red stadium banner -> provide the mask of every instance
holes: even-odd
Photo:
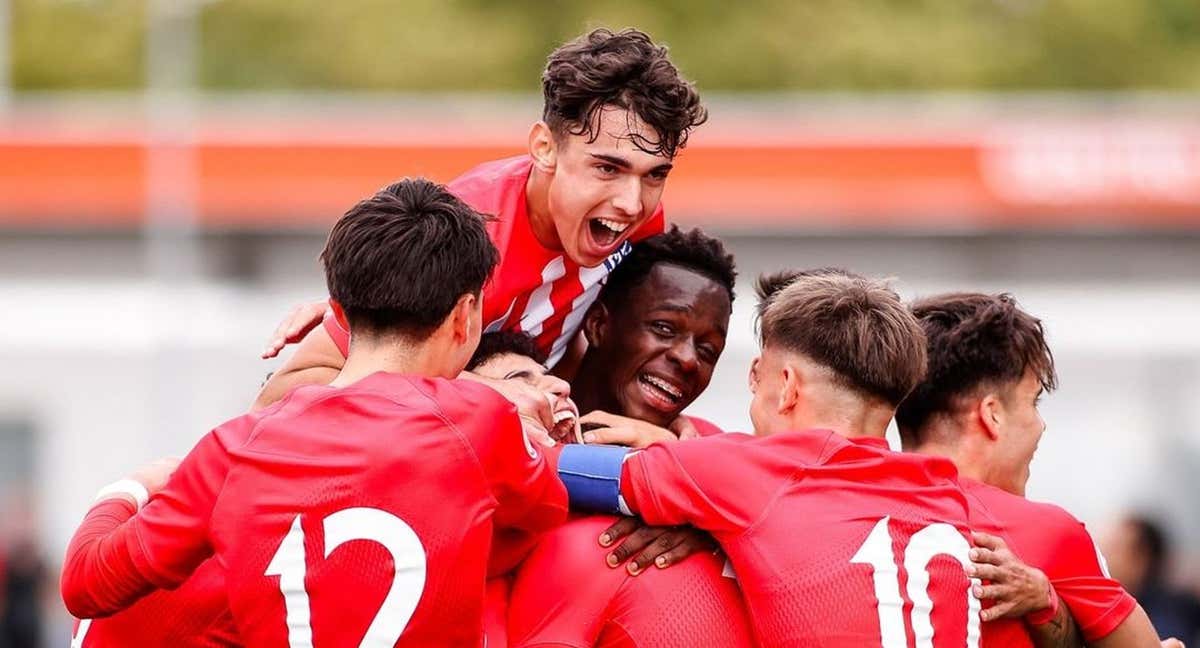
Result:
[[[827,129],[806,120],[805,127],[762,127],[734,120],[698,131],[680,157],[665,197],[672,220],[736,230],[809,229],[881,229],[885,230],[1143,228],[1200,228],[1200,126],[1186,123],[1107,120],[988,124],[907,132],[903,125],[862,128],[841,122]],[[366,127],[331,118],[289,124],[286,131],[262,133],[262,124],[194,128],[192,138],[154,147],[147,128],[137,126],[118,132],[67,134],[45,127],[30,129],[16,123],[0,124],[0,226],[12,228],[124,228],[140,226],[151,204],[194,215],[201,226],[242,229],[325,227],[354,202],[399,177],[421,174],[443,182],[483,161],[520,153],[524,131],[463,134],[441,142],[433,136],[445,121],[394,129],[374,141]]]

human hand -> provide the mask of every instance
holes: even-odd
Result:
[[[659,441],[674,441],[679,438],[670,430],[640,420],[596,410],[588,413],[579,419],[580,425],[600,425],[584,432],[583,439],[585,443],[617,445],[640,449]]]
[[[980,617],[984,622],[1004,618],[1021,618],[1028,614],[1044,610],[1052,606],[1050,582],[1043,572],[1024,563],[1009,550],[1001,538],[981,532],[972,532],[972,538],[975,545],[969,552],[971,564],[966,571],[970,577],[988,581],[989,585],[975,584],[972,591],[978,600],[992,600],[994,605],[981,611]]]
[[[164,457],[144,465],[130,474],[128,478],[141,484],[151,496],[162,490],[181,462],[180,457]]]
[[[720,548],[711,536],[690,526],[676,527],[666,527],[648,526],[637,517],[622,517],[601,534],[598,542],[605,547],[613,547],[613,551],[606,556],[607,565],[614,568],[629,560],[626,569],[632,575],[638,575],[652,564],[663,570],[697,552],[712,552]]]
[[[680,415],[675,420],[670,423],[669,428],[676,436],[680,440],[695,439],[701,436],[697,428],[688,416]]]
[[[550,432],[556,425],[554,411],[554,396],[523,381],[486,378],[477,374],[465,373],[461,375],[486,384],[498,392],[515,405],[527,436],[536,443],[549,448],[557,445]]]
[[[298,342],[321,322],[328,307],[328,301],[323,299],[319,301],[301,303],[293,307],[273,332],[261,356],[264,360],[275,357],[286,345]]]

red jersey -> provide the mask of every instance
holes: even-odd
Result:
[[[763,439],[737,433],[653,446],[626,457],[621,491],[631,508],[654,526],[689,523],[711,532],[728,554],[744,595],[758,643],[765,647],[798,646],[968,648],[979,646],[979,602],[972,595],[964,567],[968,562],[967,502],[956,482],[954,465],[945,459],[890,452],[883,440],[847,440],[828,430],[777,434]]]
[[[559,251],[547,250],[534,236],[527,209],[526,186],[532,167],[532,158],[524,155],[481,164],[447,184],[447,190],[479,212],[498,217],[487,225],[488,234],[500,253],[499,265],[484,289],[483,316],[485,331],[514,330],[526,332],[534,338],[542,352],[547,354],[549,367],[556,364],[579,328],[586,312],[598,295],[604,279],[632,250],[632,243],[663,232],[665,221],[662,207],[601,265],[590,268],[583,267],[567,258]],[[328,312],[323,323],[344,356],[348,351],[349,332]]]
[[[700,437],[705,437],[719,435],[726,432],[715,424],[708,420],[695,416],[685,415],[687,419],[691,422],[696,429]]]
[[[624,568],[611,569],[604,563],[606,550],[595,539],[616,520],[610,516],[592,516],[573,520],[546,535],[518,572],[511,596],[509,616],[509,645],[515,648],[553,647],[572,648],[642,648],[686,646],[718,646],[732,648],[752,646],[750,629],[738,587],[732,578],[721,576],[725,560],[711,554],[697,554],[665,570],[653,568],[638,577],[630,576]]]
[[[542,455],[524,436],[513,406],[496,392],[480,384],[377,373],[344,388],[301,386],[267,412],[238,418],[205,437],[174,474],[165,489],[124,525],[112,518],[111,500],[95,506],[72,542],[63,579],[64,596],[72,608],[104,612],[122,608],[149,586],[169,587],[184,581],[200,562],[214,553],[227,570],[227,592],[239,635],[247,646],[281,646],[309,641],[324,645],[479,646],[482,641],[483,598],[490,549],[512,557],[519,550],[495,546],[502,538],[530,542],[536,532],[559,524],[565,516],[566,493]],[[99,564],[113,574],[96,575]]]
[[[240,646],[226,594],[224,571],[217,560],[209,559],[202,564],[183,585],[174,590],[157,590],[114,616],[77,621],[71,648],[125,648],[131,646],[167,646],[187,648],[215,648]]]
[[[1104,638],[1114,631],[1137,606],[1136,600],[1116,581],[1109,576],[1106,566],[1093,540],[1083,524],[1062,508],[1051,504],[1034,502],[975,480],[961,478],[960,482],[971,503],[971,527],[992,534],[1007,536],[1011,550],[1025,562],[1043,571],[1049,579],[1060,599],[1069,609],[1080,628],[1086,642],[1091,643]]]

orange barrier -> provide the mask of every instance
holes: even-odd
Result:
[[[960,141],[842,142],[792,137],[783,142],[707,143],[697,138],[680,158],[665,197],[673,220],[740,229],[1014,227],[1071,228],[1085,226],[1200,228],[1200,135],[1190,131],[1168,140],[1133,137],[1114,142],[1091,134],[1073,139],[969,137]],[[324,227],[355,201],[396,178],[418,174],[445,181],[476,163],[521,152],[519,146],[336,142],[327,139],[315,143],[205,140],[176,151],[184,176],[161,178],[168,192],[156,194],[163,203],[193,209],[202,225],[233,228]],[[149,151],[141,141],[109,142],[4,141],[0,136],[0,226],[48,228],[123,228],[139,225],[148,209]]]

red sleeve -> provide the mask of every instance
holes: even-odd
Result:
[[[759,444],[749,435],[731,434],[665,444],[658,443],[628,456],[622,471],[622,495],[631,509],[652,525],[690,524],[713,533],[742,531],[753,524],[780,483],[791,476],[790,471],[774,469],[770,450]]]
[[[518,571],[513,583],[508,614],[510,648],[529,648],[549,646],[577,648],[617,645],[597,641],[605,625],[615,597],[629,576],[624,568],[610,569],[604,562],[607,551],[595,541],[617,518],[609,516],[590,516],[572,520],[546,535]],[[657,602],[647,597],[642,604],[657,608]]]
[[[497,575],[515,566],[533,546],[539,533],[560,525],[566,519],[568,508],[566,491],[554,467],[539,447],[526,436],[514,406],[497,392],[479,383],[460,380],[464,409],[471,419],[460,424],[466,430],[479,458],[498,504],[493,519],[497,543],[493,548],[492,575]]]
[[[1100,640],[1112,633],[1135,609],[1137,602],[1118,582],[1110,577],[1101,555],[1085,526],[1067,512],[1057,507],[1046,507],[1058,510],[1059,516],[1043,515],[1038,527],[1047,539],[1054,538],[1051,546],[1047,547],[1045,564],[1041,565],[1063,603],[1067,605],[1080,628],[1086,642],[1090,643]]]
[[[725,433],[725,431],[712,422],[702,418],[688,415],[687,418],[693,425],[696,429],[700,437],[716,436]]]
[[[328,309],[325,314],[322,321],[322,325],[330,336],[341,353],[344,357],[348,356],[348,349],[350,332],[339,323],[332,309]]]
[[[195,568],[212,553],[207,536],[207,525],[218,493],[229,469],[228,440],[241,436],[239,427],[250,424],[242,417],[205,436],[179,466],[162,491],[154,495],[144,508],[136,514],[132,504],[121,499],[106,499],[92,508],[70,542],[64,563],[61,586],[63,597],[69,611],[76,617],[87,618],[109,615],[126,607],[155,588],[171,588],[185,581]]]

